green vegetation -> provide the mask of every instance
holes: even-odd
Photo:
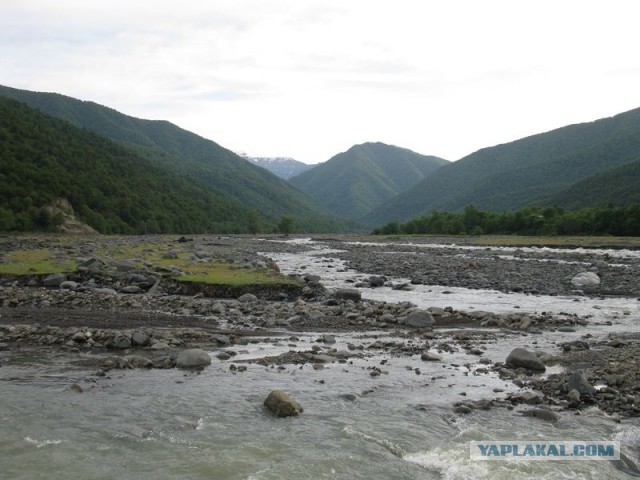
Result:
[[[55,273],[65,273],[75,271],[77,266],[75,262],[67,259],[59,258],[51,253],[49,249],[38,249],[36,250],[26,250],[11,252],[5,255],[0,263],[0,274],[19,275],[43,275]]]
[[[279,218],[284,214],[294,217],[299,228],[307,232],[320,232],[354,230],[358,226],[332,216],[310,197],[284,180],[242,158],[214,142],[182,129],[166,121],[153,121],[134,118],[92,102],[85,102],[58,94],[33,92],[0,86],[0,95],[16,99],[47,114],[64,120],[116,142],[130,152],[135,151],[135,162],[155,167],[152,172],[162,171],[166,175],[176,176],[215,193],[218,202],[209,206],[204,199],[199,202],[216,216],[221,209],[225,220],[220,220],[224,225],[211,226],[208,231],[247,232],[246,214],[237,211],[232,214],[230,204],[245,210],[257,209],[263,217],[266,231],[274,231]],[[172,231],[197,232],[204,231],[207,221],[198,230],[192,230],[186,225],[176,225],[170,228],[160,228],[160,231]],[[113,230],[117,232],[129,231],[121,226]],[[141,228],[136,228],[135,232],[143,232]]]
[[[205,185],[161,169],[149,161],[120,145],[57,119],[52,118],[15,101],[0,97],[0,231],[29,231],[50,229],[59,220],[48,215],[45,207],[59,197],[69,200],[79,218],[101,233],[235,232],[247,231],[235,219],[246,217],[246,209],[237,202],[209,189]]]
[[[185,274],[175,277],[175,281],[216,285],[242,286],[253,285],[298,285],[297,281],[289,277],[284,276],[273,270],[242,267],[219,259],[209,258],[201,259],[195,258],[192,246],[188,243],[182,245],[174,244],[168,246],[164,243],[155,243],[151,240],[134,246],[128,246],[118,242],[112,246],[98,249],[95,253],[101,258],[105,258],[117,261],[126,260],[134,260],[138,267],[149,266],[153,269],[162,268],[168,270],[177,269]]]
[[[288,276],[284,276],[269,268],[256,268],[250,265],[241,265],[214,258],[200,259],[194,256],[192,245],[188,243],[167,245],[166,237],[147,237],[148,241],[131,245],[117,240],[109,245],[96,248],[94,254],[109,264],[124,260],[132,260],[139,269],[164,270],[168,276],[171,270],[177,269],[184,274],[172,277],[175,281],[235,287],[256,286],[301,286],[300,282]],[[82,242],[86,237],[80,239],[64,236],[48,248],[29,249],[12,251],[0,256],[0,274],[20,276],[43,275],[75,272],[78,266],[76,261],[70,259],[63,246],[68,243]]]
[[[636,204],[640,204],[640,160],[619,167],[613,168],[601,173],[594,175],[576,183],[566,190],[551,198],[547,203],[551,205],[562,205],[566,208],[577,209],[589,206],[594,207],[605,207],[610,205],[617,207]]]
[[[378,224],[395,220],[404,221],[435,211],[459,211],[472,204],[483,210],[502,211],[514,210],[531,205],[558,205],[565,208],[577,205],[573,199],[559,195],[586,178],[640,160],[640,108],[613,117],[583,124],[569,126],[502,145],[480,150],[462,159],[442,167],[428,176],[413,188],[399,195],[372,212],[364,220]],[[614,188],[608,192],[604,189],[593,201],[585,188],[578,207],[603,207],[610,203],[624,207],[631,203],[619,204],[616,191],[623,188],[627,179],[618,175]]]
[[[219,262],[206,265],[200,265],[196,267],[191,267],[188,274],[177,277],[176,280],[183,282],[191,282],[218,285],[240,286],[253,285],[300,285],[294,279],[279,275],[275,272],[267,270],[252,270],[233,268],[233,266],[223,262]]]
[[[467,206],[462,213],[452,213],[436,212],[410,221],[406,223],[393,222],[373,231],[375,235],[408,234],[435,234],[458,235],[505,234],[530,235],[595,235],[640,236],[640,204],[628,207],[596,209],[592,208],[569,212],[557,207],[527,207],[514,212],[499,213],[480,210],[472,206]]]
[[[420,155],[409,150],[379,143],[367,143],[353,147],[346,152],[338,154],[328,161],[290,179],[291,183],[309,194],[332,213],[356,221],[379,205],[413,186],[426,176],[448,162],[438,157]]]
[[[287,235],[293,233],[294,227],[294,220],[292,217],[288,216],[282,216],[278,225],[278,231],[283,234]]]

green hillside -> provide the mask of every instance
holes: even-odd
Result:
[[[342,217],[357,220],[387,200],[412,187],[426,176],[448,162],[441,158],[421,155],[406,149],[379,143],[367,143],[355,146],[310,170],[290,179],[290,182],[313,197],[329,211]]]
[[[640,160],[594,175],[578,182],[567,189],[553,196],[544,203],[551,205],[555,205],[570,209],[578,209],[587,207],[604,208],[609,206],[622,207],[634,204],[640,205]]]
[[[483,210],[502,211],[519,209],[524,206],[539,203],[568,188],[575,183],[593,175],[636,160],[640,155],[640,108],[613,117],[593,122],[569,126],[502,145],[483,149],[453,163],[447,165],[430,175],[414,187],[383,205],[366,217],[367,221],[380,224],[396,220],[406,220],[434,211],[458,211],[471,204]]]
[[[248,230],[248,212],[241,204],[225,195],[213,191],[201,182],[195,182],[160,168],[148,160],[121,145],[58,119],[53,118],[14,100],[0,97],[0,231],[47,229],[52,221],[43,207],[58,198],[67,199],[81,219],[97,230],[104,233],[234,232]]]
[[[82,101],[58,94],[26,91],[0,86],[0,95],[16,99],[32,107],[135,149],[142,156],[165,168],[198,182],[203,182],[215,191],[228,195],[249,209],[256,209],[272,222],[284,215],[292,216],[298,228],[308,231],[320,231],[343,230],[354,226],[332,217],[311,198],[271,173],[250,163],[214,142],[182,129],[166,121],[153,121],[134,118],[95,103]]]

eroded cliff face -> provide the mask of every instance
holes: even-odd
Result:
[[[98,232],[94,229],[81,221],[76,217],[75,212],[70,202],[65,198],[60,197],[55,199],[51,204],[45,206],[45,208],[53,218],[59,216],[63,221],[56,227],[60,233],[77,234],[97,234]]]

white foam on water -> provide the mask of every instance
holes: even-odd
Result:
[[[27,442],[36,446],[36,448],[41,448],[50,445],[57,445],[62,443],[62,440],[43,440],[41,441],[28,436],[23,439]]]
[[[387,439],[377,437],[355,429],[351,426],[345,426],[342,431],[351,438],[358,438],[370,442],[374,443],[384,448],[393,454],[399,457],[402,457],[404,453],[402,447],[395,443]]]
[[[204,420],[201,416],[201,418],[199,418],[196,424],[195,429],[196,430],[202,430],[204,427]]]
[[[438,473],[445,480],[462,480],[488,478],[496,478],[494,477],[489,477],[489,469],[487,464],[471,460],[468,448],[448,446],[444,448],[438,447],[428,451],[405,454],[402,458],[409,462],[415,463],[430,471]]]

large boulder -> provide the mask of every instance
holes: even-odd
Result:
[[[55,273],[57,274],[52,274],[46,277],[43,281],[43,285],[46,287],[52,288],[59,287],[62,283],[66,281],[66,275],[65,275],[61,273]]]
[[[132,333],[131,342],[132,340],[132,345],[137,346],[142,346],[142,347],[146,346],[150,344],[150,337],[147,333],[140,331],[136,331]]]
[[[241,296],[236,300],[241,303],[252,303],[258,301],[258,299],[256,295],[250,293],[246,293]]]
[[[439,355],[432,352],[423,352],[421,355],[421,360],[426,361],[441,361],[442,357]]]
[[[533,353],[523,348],[516,348],[509,354],[505,362],[508,367],[517,368],[523,368],[535,372],[545,372],[546,368],[542,361]]]
[[[264,405],[271,413],[277,417],[283,417],[296,416],[304,411],[301,405],[288,394],[279,390],[273,390],[268,396],[264,403]]]
[[[211,358],[207,352],[201,349],[188,349],[181,352],[178,356],[176,363],[176,367],[185,369],[192,368],[197,368],[206,366],[211,364]]]
[[[576,390],[580,395],[591,396],[595,394],[596,390],[590,383],[588,379],[584,370],[576,370],[569,379],[567,383],[567,390],[569,391]]]
[[[131,348],[132,344],[130,338],[124,334],[118,333],[109,344],[110,347],[116,349],[122,349],[122,350],[126,349]]]
[[[416,311],[411,313],[406,317],[405,321],[405,325],[412,327],[419,328],[432,328],[435,322],[432,316],[429,312],[421,310]]]
[[[335,294],[335,298],[345,300],[351,300],[355,302],[360,302],[362,298],[360,290],[354,289],[338,289]]]
[[[600,277],[596,273],[592,272],[583,272],[574,276],[571,280],[572,285],[577,288],[583,288],[596,287],[600,285],[601,281]]]

